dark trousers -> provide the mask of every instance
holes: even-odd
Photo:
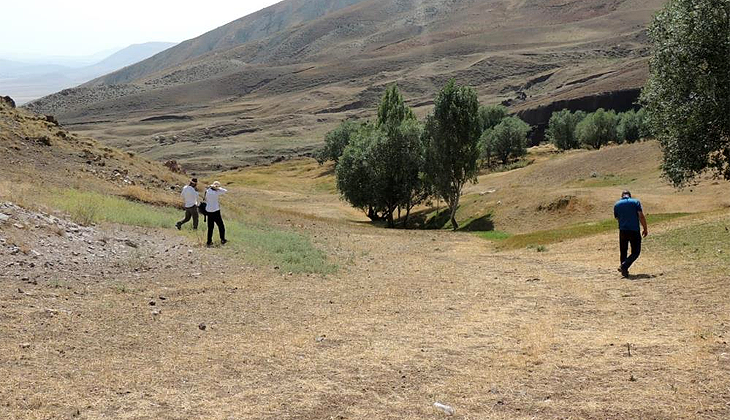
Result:
[[[213,235],[214,225],[218,225],[219,234],[221,241],[225,241],[225,227],[222,219],[220,210],[213,212],[209,212],[207,215],[207,228],[208,226],[207,235],[207,243],[208,245],[212,244],[212,239]]]
[[[193,223],[193,229],[197,229],[199,220],[198,207],[196,206],[193,206],[185,208],[185,218],[177,223],[180,226],[188,222],[192,217]]]
[[[621,268],[627,271],[640,255],[641,251],[641,244],[642,240],[640,232],[636,231],[622,230],[620,232],[620,248]],[[631,254],[627,256],[629,244],[631,245]]]

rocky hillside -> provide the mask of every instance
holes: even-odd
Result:
[[[645,28],[654,12],[664,3],[660,0],[515,1],[511,0],[364,0],[303,2],[290,0],[183,43],[137,65],[99,79],[78,89],[67,90],[32,103],[28,108],[56,116],[76,130],[86,130],[103,141],[143,153],[155,159],[177,158],[202,171],[269,160],[283,154],[305,154],[321,140],[322,133],[344,118],[369,117],[386,84],[397,82],[420,115],[427,113],[436,92],[450,79],[476,87],[483,103],[506,103],[517,112],[548,105],[557,99],[569,101],[609,92],[640,88],[646,78],[648,49]],[[160,135],[177,141],[155,142]]]
[[[178,203],[177,194],[173,193],[187,178],[182,174],[173,172],[163,165],[138,156],[133,152],[126,152],[103,145],[91,138],[72,133],[62,127],[54,117],[38,114],[15,108],[11,102],[0,97],[0,188],[0,195],[7,189],[16,195],[24,195],[23,191],[41,190],[71,187],[108,194],[116,194],[136,200],[157,203]]]

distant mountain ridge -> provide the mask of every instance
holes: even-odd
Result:
[[[197,37],[183,42],[178,45],[133,66],[104,76],[89,83],[91,85],[127,83],[154,73],[198,58],[208,53],[226,50],[253,41],[259,40],[277,32],[308,22],[365,0],[290,0],[278,3],[229,23]]]
[[[638,89],[646,79],[649,48],[645,29],[654,13],[664,4],[664,0],[299,0],[287,0],[192,39],[132,66],[94,80],[82,86],[34,102],[28,106],[38,112],[57,115],[61,121],[92,132],[101,139],[154,157],[179,159],[203,167],[217,161],[223,167],[275,158],[282,154],[308,154],[321,140],[323,132],[345,118],[370,118],[386,85],[397,82],[411,106],[422,116],[430,109],[435,94],[450,78],[476,89],[483,103],[506,103],[514,112],[546,105],[556,100],[568,101],[606,92]],[[149,117],[185,116],[176,120],[169,118],[150,122]],[[156,141],[148,133],[158,132],[160,138],[177,140]]]
[[[81,67],[71,67],[52,64],[25,63],[8,60],[0,60],[0,94],[8,95],[14,98],[21,104],[48,94],[79,85],[101,75],[109,73],[133,64],[145,59],[177,44],[164,42],[151,42],[140,44],[134,44],[116,52],[94,64]]]

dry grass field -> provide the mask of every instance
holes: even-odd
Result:
[[[676,192],[660,182],[656,143],[556,154],[546,150],[532,150],[533,164],[517,170],[484,175],[468,192],[458,218],[465,221],[489,212],[496,228],[511,239],[548,229],[567,230],[576,223],[598,223],[610,217],[610,206],[621,188],[630,187],[650,213],[692,213],[653,224],[642,255],[628,280],[618,276],[616,232],[612,230],[553,240],[542,247],[505,248],[474,233],[439,230],[390,230],[368,224],[362,214],[338,200],[330,169],[304,159],[220,174],[220,180],[231,189],[222,206],[233,240],[229,247],[203,248],[200,233],[113,218],[59,233],[15,218],[34,209],[15,210],[9,223],[0,223],[0,378],[0,419],[425,419],[446,417],[432,406],[437,401],[453,406],[456,419],[726,419],[730,417],[730,244],[727,184],[706,180],[691,190]],[[326,263],[304,265],[276,248],[289,244],[275,235],[294,235],[308,259],[326,258]],[[148,206],[138,211],[158,214],[161,225],[175,220],[168,208]],[[18,183],[0,183],[0,203],[18,196]],[[576,196],[564,208],[538,209],[562,196]],[[48,178],[29,179],[25,191],[45,188]],[[14,252],[9,242],[23,236],[25,248]],[[2,166],[2,176],[12,177],[13,166]]]

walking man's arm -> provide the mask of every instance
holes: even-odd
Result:
[[[644,213],[643,215],[643,211],[639,211],[638,214],[640,221],[641,224],[643,228],[643,231],[642,236],[645,237],[648,235],[648,229],[646,219]]]

